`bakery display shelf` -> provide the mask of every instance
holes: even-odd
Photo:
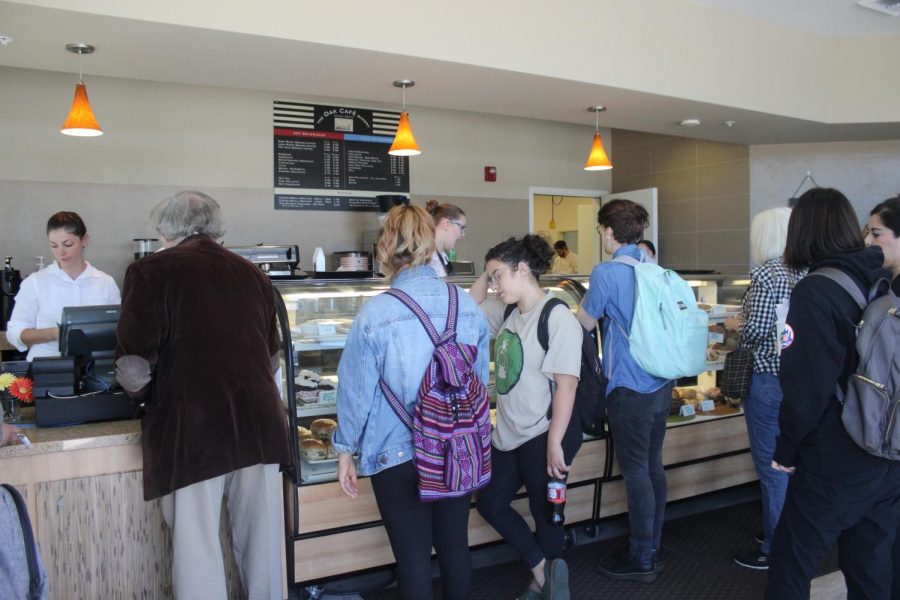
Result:
[[[298,338],[293,343],[294,351],[316,351],[332,349],[343,349],[346,342],[346,335],[327,338]]]
[[[298,418],[302,418],[336,414],[336,402],[322,402],[306,404],[297,401],[296,406],[296,414]]]

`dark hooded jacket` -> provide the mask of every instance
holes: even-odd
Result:
[[[841,406],[835,394],[836,384],[845,389],[849,375],[856,369],[858,358],[855,349],[855,328],[861,317],[862,312],[851,297],[835,282],[824,277],[807,276],[796,285],[791,295],[786,332],[782,345],[780,380],[783,394],[780,416],[780,433],[777,439],[774,460],[784,466],[792,466],[822,475],[838,474],[847,469],[859,472],[871,468],[884,468],[889,461],[872,456],[857,446],[845,431],[841,419]],[[812,264],[810,274],[823,267],[832,267],[842,270],[854,279],[864,294],[868,295],[871,286],[881,278],[890,280],[890,273],[882,268],[883,256],[880,248],[873,247],[842,253]]]

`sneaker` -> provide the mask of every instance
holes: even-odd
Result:
[[[658,572],[652,563],[648,566],[641,565],[629,557],[626,552],[620,552],[607,556],[600,560],[597,566],[597,572],[609,578],[636,581],[644,583],[651,583],[656,580]]]
[[[754,538],[757,543],[762,544],[764,541],[764,536],[763,532],[759,532],[755,534]]]
[[[756,550],[747,551],[738,553],[734,558],[734,562],[741,566],[756,570],[769,570],[768,555]]]
[[[517,597],[517,600],[543,600],[542,593],[536,590],[529,586],[524,592]]]
[[[569,573],[567,563],[562,559],[553,559],[545,562],[544,568],[545,582],[540,596],[544,600],[571,600],[569,588]]]
[[[656,570],[657,574],[661,573],[663,571],[665,564],[665,559],[663,558],[662,549],[660,549],[653,553],[652,560],[654,569]]]

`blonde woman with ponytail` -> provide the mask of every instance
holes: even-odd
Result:
[[[378,385],[381,377],[411,414],[414,410],[419,387],[435,348],[415,314],[396,298],[383,293],[367,301],[351,327],[338,369],[337,415],[338,425],[333,441],[339,456],[338,480],[343,491],[353,499],[359,495],[357,475],[370,476],[375,498],[396,559],[399,597],[404,600],[431,599],[431,548],[436,550],[441,572],[442,598],[450,600],[470,598],[472,569],[468,548],[468,523],[471,495],[425,503],[419,501],[411,431],[398,419]],[[433,220],[421,206],[396,206],[388,214],[377,247],[378,259],[391,287],[405,292],[419,304],[440,333],[445,330],[448,312],[449,289],[429,264],[436,247]],[[466,293],[458,293],[457,341],[479,348],[475,371],[484,382],[488,382],[488,327],[480,308]],[[358,470],[352,455],[358,454]]]

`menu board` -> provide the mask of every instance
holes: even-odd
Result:
[[[393,141],[399,119],[398,112],[310,104],[275,100],[274,105],[274,172],[275,208],[285,210],[327,210],[378,211],[375,195],[409,193],[408,157],[390,156],[388,151]]]

